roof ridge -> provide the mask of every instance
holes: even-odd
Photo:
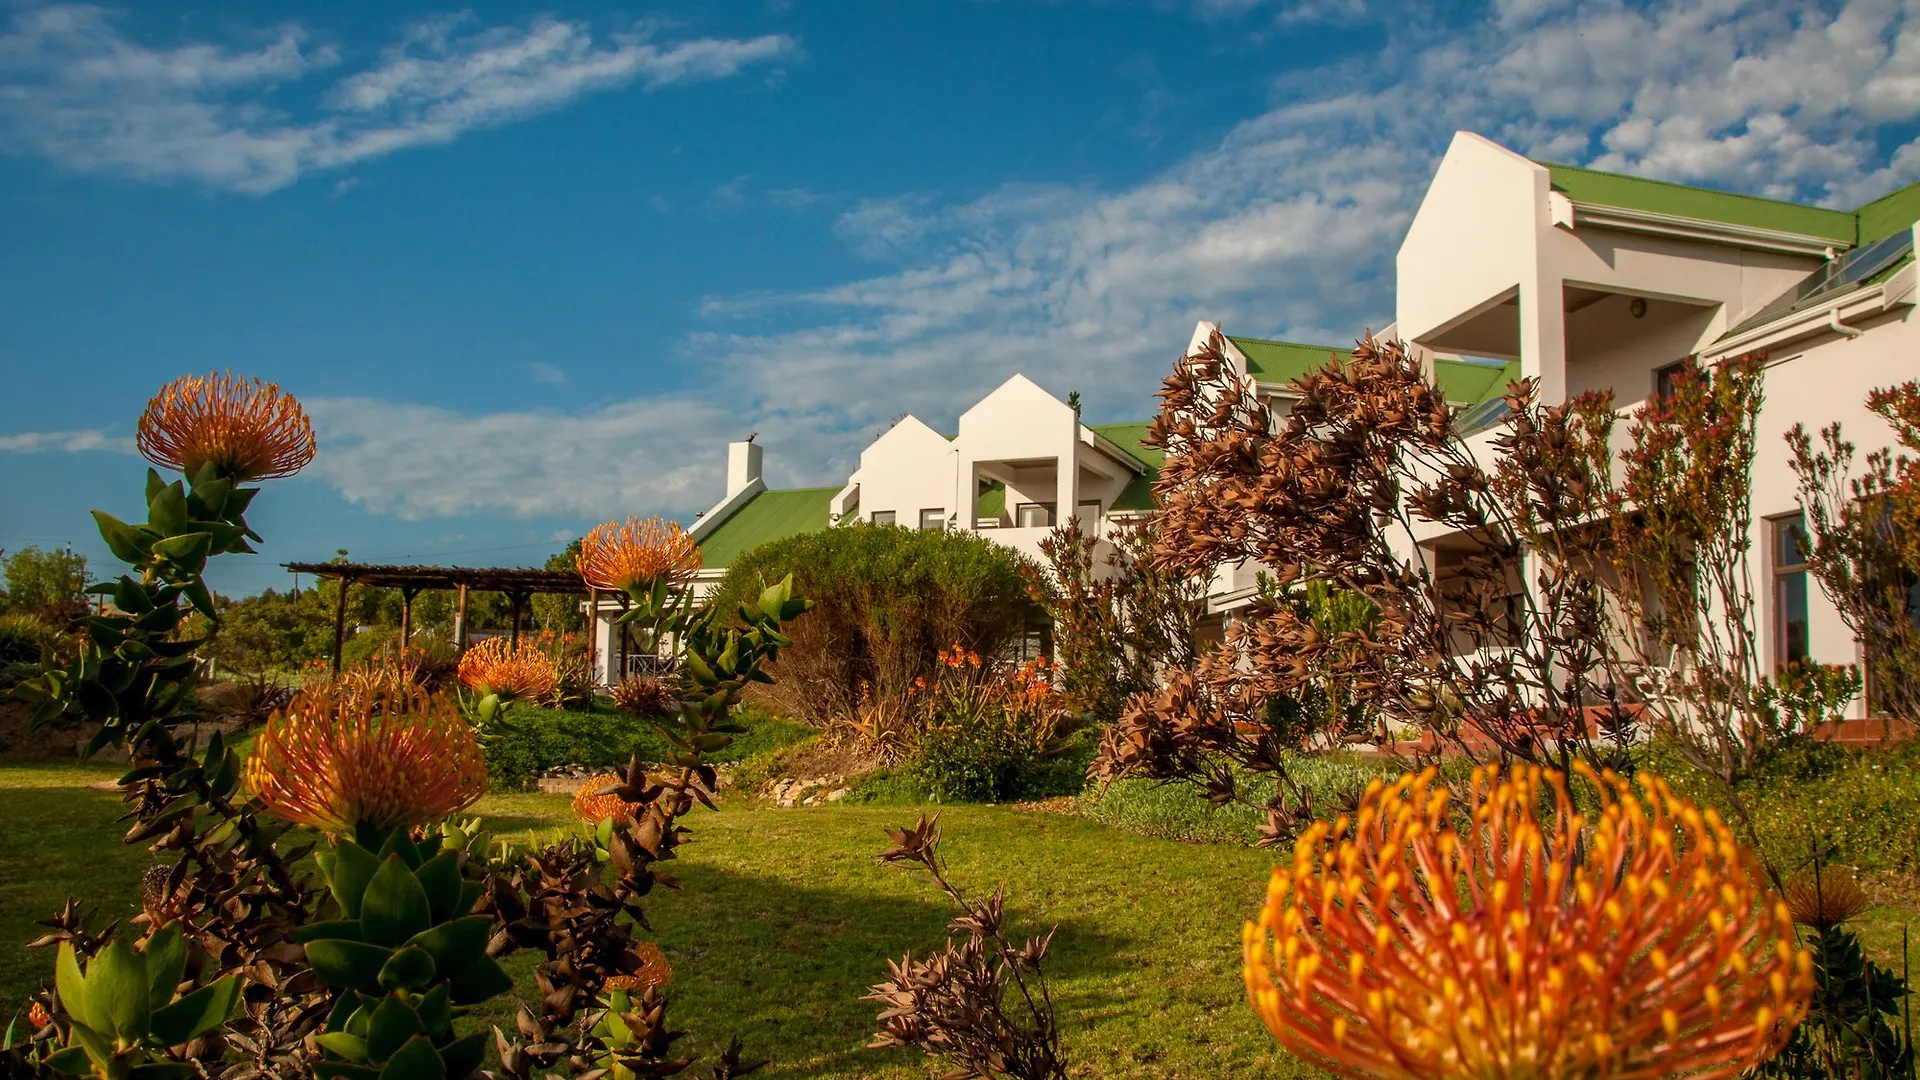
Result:
[[[1690,191],[1697,191],[1777,205],[1844,215],[1857,215],[1858,208],[1847,210],[1825,207],[1803,202],[1756,195],[1697,184],[1691,184],[1655,177],[1597,169],[1585,166],[1535,159],[1534,163],[1550,169],[1561,169]]]
[[[1299,348],[1326,349],[1334,351],[1353,352],[1353,347],[1319,343],[1260,338],[1249,335],[1233,334],[1224,336],[1230,341],[1249,341],[1261,344],[1286,346]]]

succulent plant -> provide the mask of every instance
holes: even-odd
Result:
[[[183,1046],[215,1030],[236,1013],[241,987],[237,979],[229,976],[180,996],[175,993],[187,969],[188,947],[177,928],[170,927],[153,934],[142,951],[125,939],[112,942],[82,967],[72,942],[62,943],[56,963],[56,994],[69,1022],[69,1045],[48,1058],[48,1065],[65,1074],[127,1080],[157,1080],[198,1075],[193,1065],[167,1057],[166,1050]]]
[[[341,993],[318,1041],[329,1057],[314,1068],[318,1077],[454,1080],[471,1075],[480,1065],[485,1045],[482,1033],[458,1037],[451,1022],[467,1006],[511,990],[511,979],[485,951],[494,926],[488,914],[470,914],[484,887],[463,874],[469,840],[456,828],[416,841],[404,827],[390,831],[377,852],[347,839],[315,857],[342,917],[305,926],[293,936],[305,944],[307,961],[321,978]]]

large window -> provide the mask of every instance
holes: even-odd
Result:
[[[1045,503],[1020,503],[1017,508],[1016,526],[1021,528],[1050,527],[1054,526],[1054,505]]]
[[[880,525],[891,525],[895,524],[896,515],[894,511],[874,511],[871,515],[870,519],[873,524]]]
[[[1101,503],[1097,500],[1085,500],[1079,502],[1076,507],[1076,516],[1081,526],[1082,530],[1090,534],[1097,533],[1100,527],[1101,509]]]
[[[1773,596],[1774,654],[1776,667],[1784,667],[1807,660],[1810,654],[1809,585],[1807,566],[1808,537],[1800,514],[1769,519]]]
[[[919,528],[924,531],[942,531],[946,528],[947,515],[944,508],[921,509],[919,517]]]

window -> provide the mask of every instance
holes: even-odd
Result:
[[[1680,361],[1658,368],[1654,373],[1656,399],[1665,400],[1671,397],[1674,391],[1676,379],[1687,367],[1686,361]]]
[[[941,531],[945,529],[947,516],[945,508],[933,508],[931,509],[921,509],[919,517],[919,528],[924,531]]]
[[[871,515],[870,519],[873,524],[880,525],[894,525],[896,516],[894,511],[874,511]]]
[[[1774,649],[1776,666],[1781,668],[1807,660],[1809,656],[1809,589],[1806,557],[1808,539],[1802,518],[1798,513],[1769,520],[1773,589],[1775,642]]]
[[[1054,526],[1054,504],[1022,503],[1017,506],[1017,516],[1016,525],[1021,528],[1050,527]]]
[[[1076,509],[1076,516],[1083,529],[1089,533],[1098,532],[1101,514],[1101,503],[1097,500],[1087,500],[1078,502]]]

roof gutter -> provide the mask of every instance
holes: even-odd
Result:
[[[1883,282],[1836,296],[1831,303],[1788,314],[1775,321],[1713,344],[1702,351],[1702,359],[1717,360],[1826,333],[1842,334],[1850,339],[1860,337],[1866,331],[1849,324],[1903,306],[1914,307],[1916,290],[1920,283],[1915,263],[1908,263]]]
[[[1555,213],[1555,224],[1570,228],[1584,226],[1649,235],[1707,242],[1750,249],[1828,259],[1855,246],[1851,243],[1814,235],[1710,221],[1644,210],[1569,201],[1572,213]]]

